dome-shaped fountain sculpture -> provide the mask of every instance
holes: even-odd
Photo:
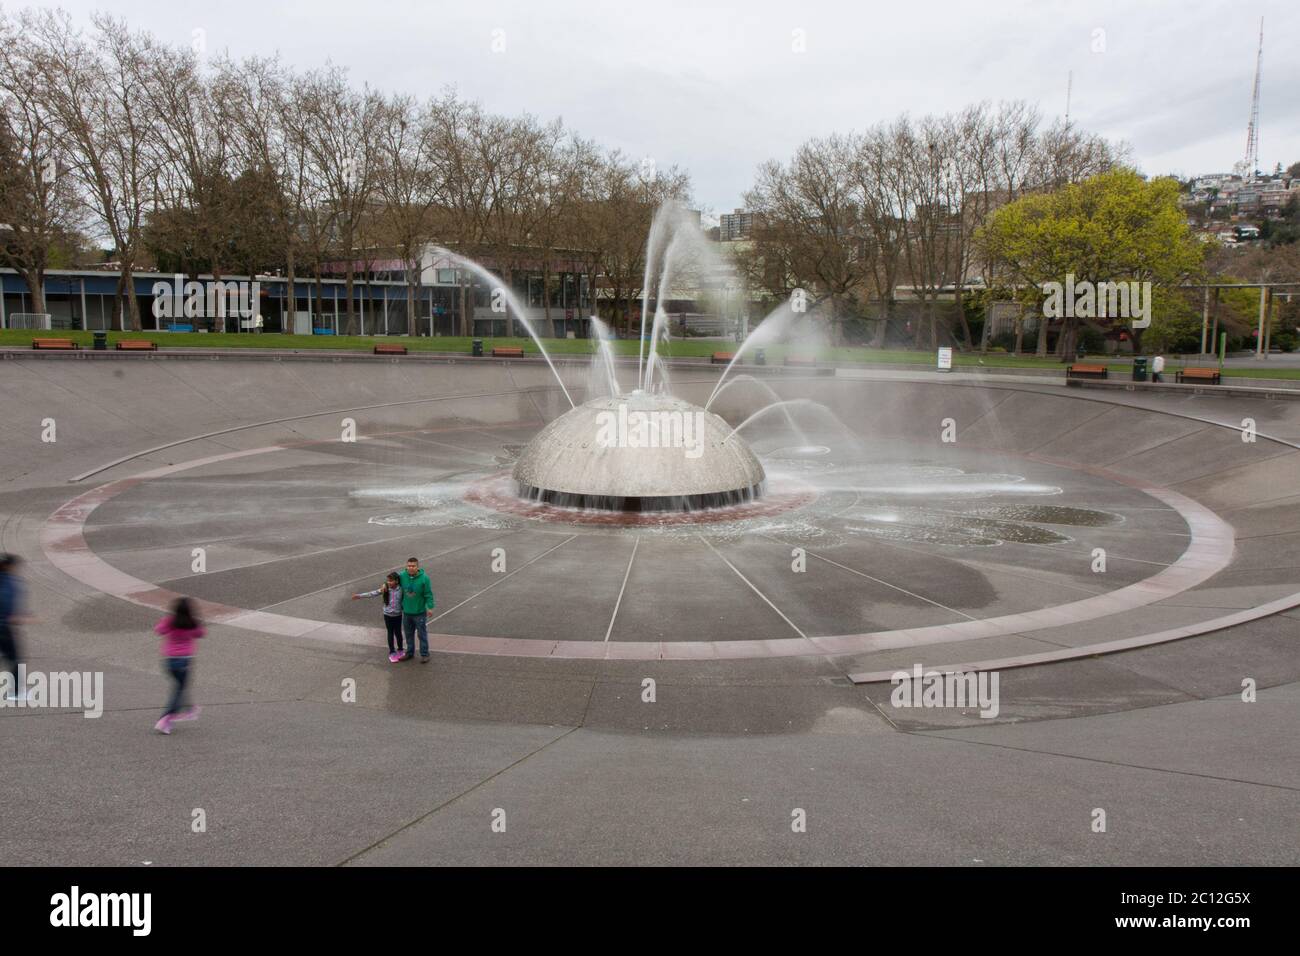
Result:
[[[512,473],[523,497],[559,506],[625,511],[686,511],[728,506],[752,500],[761,493],[766,473],[751,449],[722,418],[682,399],[636,391],[624,395],[604,397],[581,404],[549,423],[523,450]]]
[[[669,340],[669,317],[658,303],[651,312],[650,300],[660,303],[672,297],[674,276],[690,275],[695,285],[716,281],[723,268],[713,244],[706,241],[697,219],[675,203],[665,203],[654,216],[647,244],[636,389],[625,392],[619,384],[610,330],[594,315],[588,321],[597,346],[592,362],[602,373],[600,387],[610,395],[577,405],[518,299],[481,265],[446,249],[437,250],[443,262],[466,270],[500,295],[536,344],[572,409],[546,425],[523,450],[512,473],[521,497],[562,507],[619,511],[694,511],[746,503],[762,494],[766,476],[762,464],[738,433],[750,420],[734,427],[707,409],[734,365],[748,346],[762,344],[784,326],[782,321],[771,321],[747,337],[736,350],[704,408],[670,395],[661,349]],[[769,409],[794,404],[776,401]]]

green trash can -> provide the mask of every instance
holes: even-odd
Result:
[[[105,331],[92,331],[93,346],[93,350],[106,350],[107,334]]]
[[[1132,380],[1135,382],[1144,382],[1148,380],[1148,359],[1145,357],[1135,357],[1133,360],[1133,367]]]
[[[484,353],[483,344],[483,340],[479,339],[472,339],[472,356],[477,357],[482,357]]]

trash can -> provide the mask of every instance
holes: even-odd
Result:
[[[472,339],[472,356],[477,357],[482,357],[484,353],[483,350],[483,340],[479,339]]]
[[[1133,364],[1132,380],[1135,382],[1144,382],[1148,380],[1148,359],[1145,357],[1134,357]]]
[[[757,348],[755,351],[754,362],[755,365],[766,365],[765,349],[761,348]]]
[[[1086,351],[1084,347],[1080,346],[1076,349],[1076,360],[1081,362],[1085,359],[1086,355]]]
[[[92,331],[93,350],[106,350],[107,336],[106,331]]]

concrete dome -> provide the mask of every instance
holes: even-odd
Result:
[[[524,449],[513,472],[522,496],[563,506],[639,511],[656,510],[693,510],[748,501],[760,494],[765,477],[763,466],[740,436],[728,438],[733,428],[722,418],[684,400],[637,391],[623,396],[596,399],[580,405],[549,423]]]

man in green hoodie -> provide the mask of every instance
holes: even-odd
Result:
[[[410,660],[414,655],[414,635],[419,634],[421,663],[428,663],[429,657],[427,622],[436,604],[429,576],[420,568],[418,559],[412,556],[406,563],[406,567],[399,575],[402,592],[402,625],[406,648],[402,661]]]

